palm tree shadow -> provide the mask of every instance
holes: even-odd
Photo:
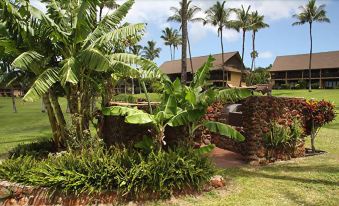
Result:
[[[288,199],[292,201],[297,205],[301,205],[316,206],[320,204],[312,203],[311,203],[303,199],[297,194],[294,192],[288,191],[290,190],[286,190],[281,194],[283,195]]]

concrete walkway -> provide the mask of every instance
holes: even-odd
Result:
[[[246,165],[246,163],[243,159],[242,155],[226,150],[217,147],[211,152],[210,157],[217,167],[222,168],[227,168],[238,167]]]

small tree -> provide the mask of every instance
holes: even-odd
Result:
[[[309,135],[310,133],[311,141],[312,151],[316,153],[315,144],[315,139],[321,127],[333,121],[335,117],[334,105],[331,103],[324,100],[319,101],[313,100],[309,100],[311,101],[307,101],[305,106],[304,112],[306,124],[306,131]]]

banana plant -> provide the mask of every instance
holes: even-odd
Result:
[[[207,61],[196,73],[193,80],[189,86],[182,85],[179,79],[176,79],[173,83],[169,78],[164,75],[162,77],[162,82],[165,88],[162,102],[157,110],[154,114],[150,114],[136,108],[123,107],[119,106],[108,107],[103,110],[103,115],[125,116],[125,122],[131,124],[149,124],[153,126],[157,132],[156,139],[159,149],[165,142],[165,128],[168,126],[172,127],[187,126],[189,131],[189,135],[188,139],[191,144],[193,141],[195,131],[203,127],[211,131],[242,142],[245,139],[243,135],[230,126],[219,122],[207,121],[203,121],[202,118],[206,112],[208,107],[215,99],[216,91],[208,87],[208,82],[207,82],[209,71],[212,66],[214,59],[210,56]]]

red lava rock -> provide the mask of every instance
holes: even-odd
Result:
[[[217,176],[213,176],[210,181],[210,183],[212,187],[217,188],[224,187],[225,185],[225,181],[223,177],[219,175],[215,175]]]

